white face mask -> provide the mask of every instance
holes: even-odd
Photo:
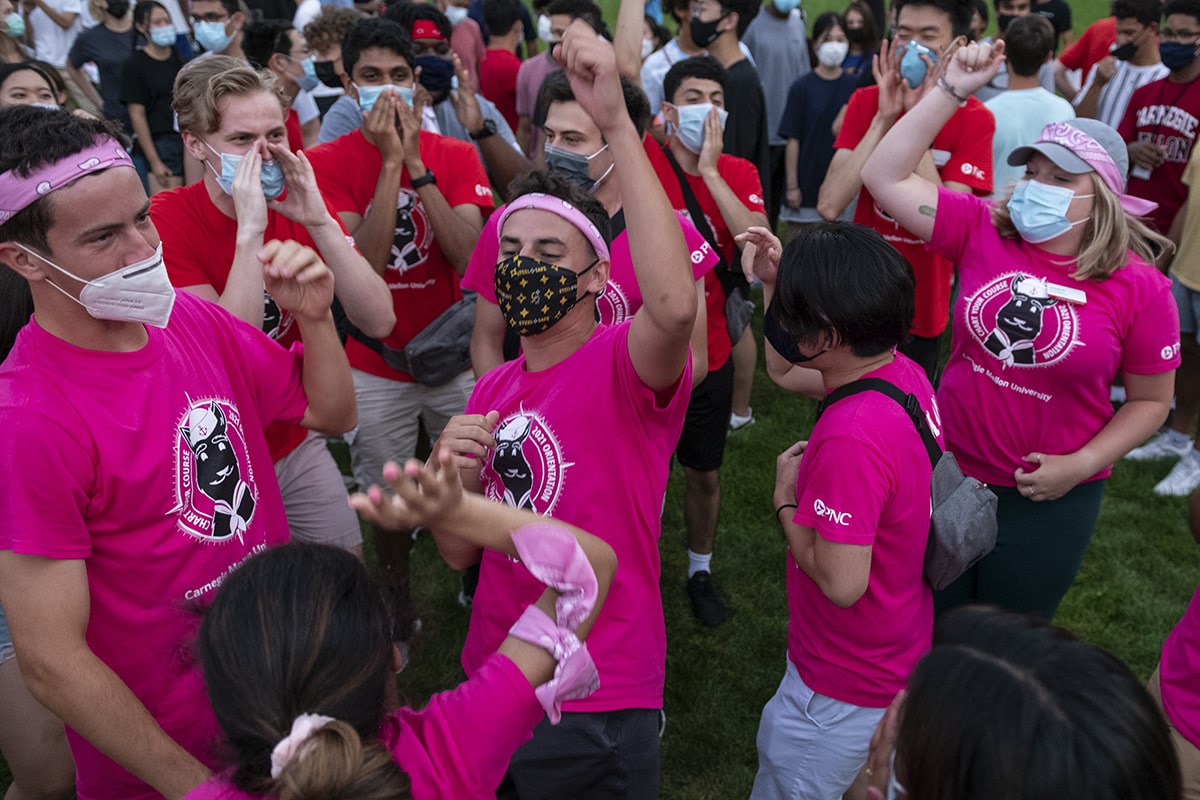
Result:
[[[468,17],[468,8],[451,5],[447,5],[446,9],[444,13],[454,28],[461,22]]]
[[[641,50],[641,57],[644,61],[654,50],[655,46],[653,39],[643,39]]]
[[[826,41],[817,47],[817,57],[820,64],[826,67],[835,67],[840,66],[848,54],[849,44],[845,42]]]
[[[170,282],[163,258],[161,242],[151,257],[126,266],[92,281],[82,279],[18,242],[19,247],[84,286],[78,299],[49,280],[48,283],[69,298],[84,307],[89,314],[96,319],[147,324],[162,328],[167,326],[175,300],[175,291]]]
[[[551,22],[548,16],[544,15],[540,15],[537,19],[537,28],[538,38],[543,42],[550,43],[552,38]]]

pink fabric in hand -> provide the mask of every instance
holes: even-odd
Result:
[[[575,635],[574,630],[592,611],[598,592],[598,586],[594,571],[574,536],[559,526],[547,524],[532,524],[513,532],[512,539],[522,563],[531,574],[546,585],[561,592],[556,604],[557,623],[536,606],[529,606],[508,632],[513,636],[546,649],[558,662],[553,679],[534,690],[552,725],[560,722],[562,702],[586,697],[599,688],[598,673],[585,645]]]
[[[574,535],[557,525],[538,523],[521,527],[512,533],[511,537],[521,562],[532,575],[544,584],[560,592],[560,596],[556,603],[556,615],[559,626],[573,631],[592,611],[598,592],[598,586],[594,571]]]

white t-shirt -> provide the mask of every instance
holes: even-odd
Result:
[[[1144,66],[1136,66],[1124,61],[1118,61],[1115,74],[1102,88],[1097,106],[1095,118],[1116,129],[1123,118],[1131,96],[1136,89],[1146,84],[1164,77],[1169,73],[1168,68],[1160,62],[1152,65]],[[1098,64],[1092,67],[1080,92],[1073,101],[1074,106],[1078,106],[1093,84]]]
[[[34,9],[29,16],[29,22],[32,27],[35,51],[37,58],[61,69],[65,67],[70,49],[77,35],[83,28],[83,18],[86,13],[81,0],[46,0],[47,4],[60,13],[73,13],[77,15],[71,26],[65,30],[58,25],[39,7]]]

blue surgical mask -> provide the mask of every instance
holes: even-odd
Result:
[[[312,55],[300,60],[302,68],[302,74],[298,77],[294,78],[298,86],[301,91],[311,91],[321,84],[321,82],[315,71],[315,61]]]
[[[901,58],[900,67],[901,75],[906,81],[910,89],[915,89],[920,86],[926,77],[927,69],[925,62],[920,56],[925,54],[936,67],[938,63],[938,57],[936,52],[918,42],[910,41],[905,45],[905,49]]]
[[[378,99],[385,90],[392,90],[411,108],[413,104],[414,87],[403,87],[392,84],[386,84],[374,86],[361,86],[353,84],[358,93],[360,109],[364,112],[370,112]]]
[[[801,4],[801,0],[772,0],[774,6],[779,13],[787,15],[793,10],[799,8]]]
[[[1067,211],[1073,199],[1093,197],[1094,195],[1076,195],[1073,190],[1063,187],[1053,186],[1033,180],[1022,180],[1017,183],[1007,206],[1012,223],[1024,241],[1034,244],[1043,243],[1064,234],[1076,225],[1083,224],[1087,219],[1072,223],[1067,217]]]
[[[281,165],[275,160],[264,160],[261,165],[260,174],[260,183],[265,197],[269,200],[273,200],[279,197],[284,191],[285,183]],[[237,167],[246,156],[218,152],[205,142],[205,146],[220,158],[221,164],[221,170],[219,174],[206,160],[205,162],[217,177],[218,184],[227,195],[231,194],[234,177]]]
[[[177,37],[173,26],[160,26],[162,27],[151,28],[149,38],[155,45],[166,47],[174,45],[176,41]]]
[[[233,39],[233,34],[226,34],[226,22],[211,22],[203,21],[195,23],[194,29],[195,40],[208,52],[217,53],[225,49]]]
[[[5,22],[9,36],[16,38],[23,36],[26,28],[24,19],[21,13],[14,12],[5,18]]]
[[[700,154],[705,138],[705,127],[708,116],[713,106],[710,102],[700,104],[676,106],[679,122],[677,128],[674,132],[681,144],[693,153]],[[723,131],[729,114],[724,109],[717,109]]]
[[[598,156],[608,148],[607,143],[588,157],[563,148],[547,144],[544,150],[546,166],[549,170],[587,192],[593,191],[610,173],[615,165],[611,165],[600,178],[593,180],[590,176],[590,161]]]

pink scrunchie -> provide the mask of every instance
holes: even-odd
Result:
[[[593,568],[573,534],[557,525],[537,522],[512,532],[512,540],[523,565],[537,579],[560,592],[556,605],[557,623],[536,606],[529,606],[509,631],[510,635],[546,649],[558,662],[553,679],[534,690],[552,725],[560,722],[562,702],[586,697],[599,688],[599,679],[593,659],[573,631],[592,612],[598,592],[598,585]]]

